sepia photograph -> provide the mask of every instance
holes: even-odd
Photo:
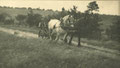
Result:
[[[118,0],[0,0],[0,68],[120,68],[120,1]]]

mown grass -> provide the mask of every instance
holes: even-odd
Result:
[[[0,32],[0,68],[119,68],[120,66],[120,59],[118,58],[114,59],[109,57],[112,57],[106,54],[103,54],[95,50],[83,47],[78,48],[73,46],[69,46],[66,44],[62,42],[57,42],[44,39],[35,39],[31,38],[31,39],[22,38],[12,35],[7,34],[3,32]]]

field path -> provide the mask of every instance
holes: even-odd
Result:
[[[120,61],[120,52],[116,50],[105,48],[96,46],[90,45],[86,43],[81,43],[83,47],[85,47],[89,49],[95,50],[97,52],[95,53],[101,54],[107,57],[114,58],[112,59],[117,59],[118,60],[119,59]],[[17,36],[27,38],[38,38],[38,35],[33,33],[20,31],[21,30],[15,30],[6,28],[0,27],[0,31],[4,32]],[[76,44],[78,43],[74,41],[73,40],[73,44],[77,45]],[[88,49],[87,51],[89,51]]]
[[[21,37],[28,38],[38,38],[38,35],[33,33],[21,31],[19,30],[15,30],[6,28],[0,27],[0,31],[1,31],[11,34]]]

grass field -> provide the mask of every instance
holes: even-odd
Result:
[[[118,55],[107,53],[92,49],[84,47],[80,47],[80,48],[72,46],[68,46],[68,45],[62,42],[57,42],[44,39],[35,39],[31,38],[31,39],[22,38],[12,35],[7,34],[3,32],[0,32],[0,68],[119,68],[120,66],[120,55]]]
[[[79,48],[75,46],[70,46],[67,44],[62,42],[58,42],[47,40],[49,39],[45,39],[37,38],[39,39],[29,38],[25,38],[19,37],[2,32],[0,32],[0,68],[120,68],[120,56],[119,54],[111,53],[83,46],[82,46]],[[104,41],[92,40],[82,39],[82,43],[83,42],[96,46],[110,49],[119,50],[120,50],[120,43],[115,42],[110,40],[108,41]],[[7,25],[5,25],[1,24],[3,22],[0,22],[0,28],[1,27],[7,28],[10,29],[18,30],[26,32],[30,32],[33,33],[38,34],[39,28],[33,27],[30,28],[25,26]],[[17,16],[18,14],[27,15],[28,12],[30,12],[26,9],[18,9],[4,8],[0,8],[0,14],[5,13],[9,14],[14,20],[16,15]],[[100,23],[104,24],[99,28],[106,30],[104,29],[110,28],[108,27],[112,25],[112,22],[117,21],[114,19],[118,16],[108,15],[100,15],[100,16],[102,19],[102,21],[98,23]],[[51,15],[53,14],[57,14],[58,12],[58,11],[40,10],[34,10],[32,11],[36,14],[37,13],[42,15],[43,16]],[[76,41],[76,37],[74,40]]]
[[[111,49],[118,50],[120,51],[120,43],[110,40],[106,41],[98,40],[94,40],[90,39],[92,40],[82,39],[81,41],[92,45],[102,47]],[[8,25],[3,25],[1,24],[0,26],[6,28],[11,29],[18,30],[26,32],[29,32],[33,33],[38,34],[39,30],[39,28],[35,27],[30,27],[32,28],[26,27],[22,27],[24,26],[19,27],[21,26]],[[74,38],[75,41],[77,41],[77,38]]]

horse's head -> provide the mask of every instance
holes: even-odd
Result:
[[[61,21],[62,26],[74,27],[74,25],[73,25],[75,21],[75,20],[72,15],[66,15],[68,16],[64,16],[64,17],[60,19]]]
[[[70,22],[68,24],[71,26],[69,27],[74,27],[75,20],[72,15],[69,15],[68,21]]]

